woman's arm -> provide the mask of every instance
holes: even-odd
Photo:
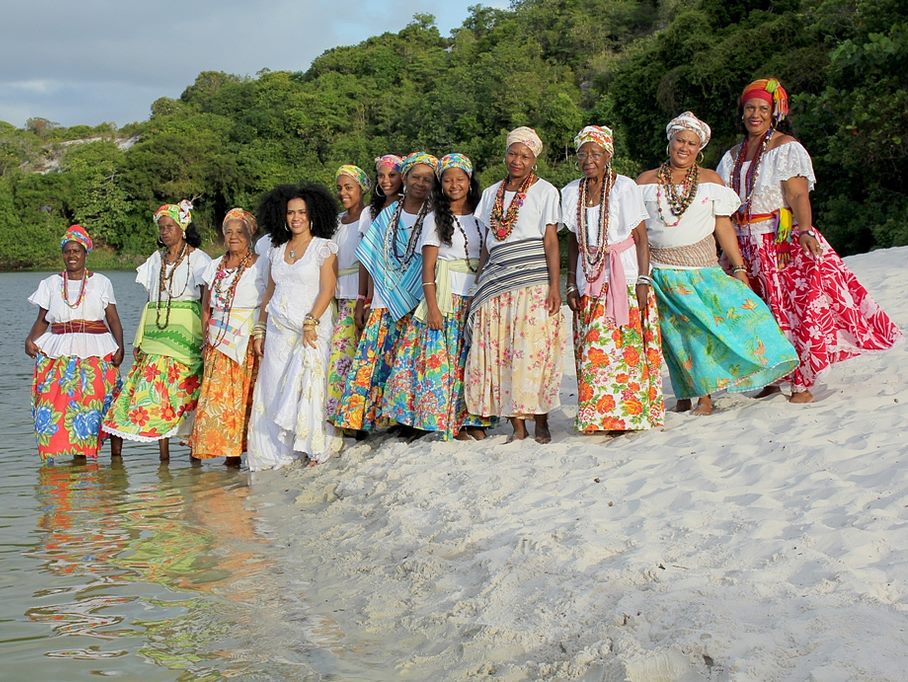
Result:
[[[719,246],[725,255],[732,268],[732,276],[738,279],[746,285],[750,287],[746,269],[743,263],[743,257],[740,250],[736,234],[729,217],[727,216],[715,216],[715,224],[714,233]]]
[[[548,271],[549,289],[546,299],[546,309],[550,315],[555,315],[560,309],[561,304],[560,287],[560,251],[556,224],[547,224],[543,239],[547,267]]]
[[[358,297],[355,305],[354,320],[357,335],[359,335],[365,326],[369,308],[371,301],[371,279],[364,265],[359,262],[358,269]]]
[[[822,250],[817,239],[806,231],[813,230],[812,217],[812,210],[809,197],[809,189],[807,177],[802,176],[797,176],[781,182],[784,197],[793,214],[800,233],[799,243],[805,252],[815,257],[821,255]]]
[[[38,315],[25,340],[25,351],[28,356],[34,358],[41,349],[35,344],[36,339],[46,332],[49,326],[46,317],[48,311],[43,308],[39,308]]]
[[[317,347],[317,324],[333,299],[336,291],[337,271],[337,260],[335,255],[331,254],[326,258],[319,271],[319,292],[310,311],[303,322],[303,339],[305,344],[313,347]],[[315,324],[306,322],[315,319]]]
[[[635,242],[638,270],[640,275],[649,278],[650,268],[650,259],[648,238],[645,223],[641,221],[634,229],[632,233]],[[640,311],[641,319],[645,317],[647,306],[647,302],[650,290],[650,285],[646,282],[638,280],[635,287],[636,294]]]
[[[567,304],[572,311],[577,312],[579,308],[579,295],[576,283],[577,279],[576,269],[579,255],[579,245],[575,233],[569,231],[567,239],[568,241],[568,263],[566,287],[566,292]]]
[[[423,292],[428,314],[426,322],[429,327],[434,330],[442,330],[443,318],[437,302],[437,289],[436,268],[439,246],[427,245],[422,248],[423,259],[422,276]]]
[[[115,367],[119,367],[124,358],[124,341],[122,324],[115,304],[110,303],[106,306],[105,315],[108,327],[118,346],[118,350],[114,354],[112,363]]]
[[[267,322],[267,307],[273,295],[275,288],[275,283],[271,275],[269,262],[267,284],[260,303],[260,310],[258,324],[259,328],[263,329]],[[253,332],[254,340],[253,347],[258,356],[263,356],[264,350],[264,333],[256,335],[255,328]]]

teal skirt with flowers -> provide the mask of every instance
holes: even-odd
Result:
[[[676,398],[683,399],[698,397],[720,390],[738,392],[761,388],[790,374],[799,365],[795,349],[783,334],[768,307],[751,289],[716,266],[696,269],[654,268],[651,275],[659,309],[663,351]]]

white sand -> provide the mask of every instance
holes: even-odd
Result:
[[[257,494],[296,502],[274,505],[268,513],[276,540],[288,545],[290,588],[305,595],[313,636],[325,646],[324,670],[361,670],[363,679],[445,680],[481,677],[505,680],[814,680],[826,682],[908,680],[908,480],[905,454],[908,449],[908,344],[902,342],[889,352],[866,355],[835,366],[821,377],[813,406],[790,406],[782,395],[758,402],[744,396],[721,396],[711,418],[668,413],[666,429],[616,438],[582,437],[572,431],[576,389],[572,362],[566,357],[561,409],[552,415],[553,444],[504,444],[506,426],[483,444],[385,441],[355,445],[324,466],[255,475]],[[846,259],[865,285],[903,330],[908,319],[908,247]]]

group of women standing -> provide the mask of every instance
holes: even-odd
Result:
[[[663,425],[664,407],[660,372],[664,356],[679,409],[710,414],[713,392],[761,389],[764,396],[790,380],[793,403],[809,402],[816,375],[835,361],[891,346],[902,335],[813,226],[809,197],[814,181],[810,158],[799,142],[779,130],[788,112],[787,94],[777,80],[763,79],[746,86],[739,101],[745,137],[723,157],[717,173],[699,166],[698,157],[711,138],[710,127],[689,111],[668,122],[666,160],[634,181],[612,170],[613,136],[607,126],[587,125],[574,139],[581,177],[559,191],[535,173],[544,145],[534,130],[521,126],[507,135],[504,178],[480,193],[471,159],[454,152],[439,159],[426,152],[378,157],[374,181],[353,164],[336,170],[336,199],[321,185],[280,186],[264,197],[256,217],[237,207],[222,221],[226,254],[213,261],[199,249],[188,203],[162,206],[154,215],[161,247],[137,271],[148,297],[134,345],[135,362],[121,389],[117,369],[123,357],[122,333],[109,280],[84,268],[92,240],[76,225],[62,239],[66,270],[43,281],[30,300],[41,308],[25,347],[35,358],[35,427],[42,457],[70,454],[96,456],[102,438],[112,435],[112,455],[120,454],[120,439],[158,442],[164,460],[170,436],[185,438],[195,458],[225,456],[237,466],[244,451],[251,470],[279,467],[300,457],[319,464],[341,448],[343,435],[361,437],[388,426],[409,440],[434,431],[446,439],[478,440],[503,417],[510,420],[515,441],[528,437],[527,420],[533,421],[535,441],[550,442],[548,414],[558,406],[568,325],[562,314],[558,228],[568,229],[566,302],[573,314],[573,341],[578,387],[576,428],[585,433],[651,429]],[[259,226],[271,239],[253,243]]]

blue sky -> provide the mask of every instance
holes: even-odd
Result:
[[[263,68],[304,70],[314,58],[331,47],[357,43],[370,36],[403,28],[415,13],[432,13],[443,36],[462,23],[472,4],[507,7],[507,0],[456,0],[438,3],[427,0],[364,0],[356,4],[340,0],[160,0],[151,2],[130,0],[85,0],[54,3],[17,0],[0,0],[0,119],[21,127],[29,117],[42,117],[66,125],[113,122],[119,125],[147,118],[151,103],[160,96],[177,97],[201,70],[216,70],[251,76]]]

